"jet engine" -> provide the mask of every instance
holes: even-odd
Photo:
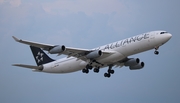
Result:
[[[142,69],[144,66],[145,65],[144,62],[142,62],[136,65],[132,66],[129,67],[130,70],[135,70]]]
[[[66,47],[63,45],[58,45],[49,50],[49,53],[54,54],[59,53],[63,53],[61,52],[65,51]]]
[[[133,58],[129,60],[124,63],[125,66],[133,66],[139,64],[140,61],[139,58]]]
[[[97,51],[90,52],[90,53],[86,55],[86,58],[90,59],[97,58],[103,55],[102,51],[100,50],[95,50]]]
[[[129,60],[124,63],[125,66],[129,66],[130,71],[131,70],[135,70],[143,68],[145,64],[143,63],[145,62],[140,62],[140,59],[138,58],[133,58]]]

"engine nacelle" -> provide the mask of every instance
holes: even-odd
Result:
[[[64,50],[65,52],[66,47],[63,45],[60,45],[56,46],[49,50],[49,53],[53,54],[62,53]]]
[[[125,66],[134,66],[138,64],[139,64],[140,61],[139,58],[133,58],[124,63]]]
[[[145,65],[144,62],[142,62],[136,65],[132,66],[129,67],[130,70],[135,70],[142,69],[144,66]]]
[[[97,51],[90,52],[90,53],[86,55],[86,58],[90,59],[97,58],[103,55],[102,51],[100,50],[95,50]]]

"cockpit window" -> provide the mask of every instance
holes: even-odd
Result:
[[[159,34],[164,34],[169,32],[162,32]]]

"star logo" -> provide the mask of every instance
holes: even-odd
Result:
[[[36,57],[37,62],[40,63],[42,60],[43,62],[43,55],[45,54],[38,52],[37,56]]]

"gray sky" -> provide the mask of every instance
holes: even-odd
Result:
[[[180,103],[180,69],[178,64],[179,60],[180,42],[178,39],[180,39],[180,19],[180,11],[179,0],[151,0],[147,1],[141,0],[29,0],[0,0],[0,81],[0,102],[3,103],[47,103],[51,102],[58,103],[107,103],[133,103]],[[12,66],[10,64],[17,63],[30,64],[35,65],[35,62],[28,46],[17,43],[11,38],[14,36],[28,40],[52,44],[63,44],[70,47],[87,48],[87,49],[110,43],[116,41],[145,32],[153,31],[154,30],[165,30],[169,32],[173,35],[172,39],[166,44],[159,48],[160,55],[154,55],[154,50],[131,56],[135,58],[138,57],[146,64],[144,68],[140,70],[132,71],[125,67],[121,68],[115,68],[115,74],[110,77],[112,78],[104,78],[103,74],[107,71],[107,68],[102,69],[98,74],[91,72],[88,74],[84,74],[80,71],[68,74],[52,74],[32,72],[31,70]],[[51,57],[55,59],[63,58],[61,56],[49,55]]]

